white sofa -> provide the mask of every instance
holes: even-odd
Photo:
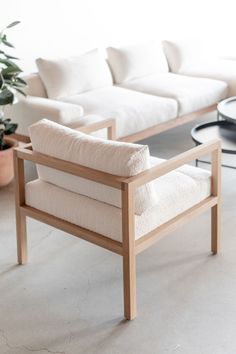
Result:
[[[37,64],[39,72],[26,77],[28,84],[27,90],[28,96],[20,99],[18,103],[8,108],[8,114],[15,121],[19,123],[18,134],[24,137],[28,137],[28,126],[45,117],[64,125],[75,128],[88,122],[112,118],[116,119],[117,139],[127,141],[137,141],[193,119],[207,112],[215,109],[218,102],[234,93],[236,76],[236,65],[229,68],[227,60],[216,60],[214,65],[220,64],[214,72],[213,67],[201,64],[197,67],[195,63],[185,65],[185,57],[180,55],[182,47],[169,42],[164,42],[164,49],[159,43],[150,43],[118,48],[107,48],[107,60],[97,49],[78,57],[54,60],[37,59]]]

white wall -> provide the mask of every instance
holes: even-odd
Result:
[[[168,38],[208,40],[211,46],[216,43],[220,43],[220,47],[225,48],[225,53],[236,52],[235,38],[235,17],[234,0],[139,0],[8,0],[1,4],[1,27],[14,20],[21,20],[21,24],[14,28],[10,29],[8,39],[16,45],[16,54],[20,57],[23,69],[27,72],[35,71],[34,59],[39,56],[51,57],[75,55],[95,47],[104,47],[108,45],[127,44],[145,41],[151,39],[164,39]]]

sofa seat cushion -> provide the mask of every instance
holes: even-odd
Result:
[[[177,100],[179,105],[179,115],[191,113],[214,104],[227,96],[227,86],[226,82],[203,78],[192,77],[171,73],[161,74],[151,75],[141,78],[123,83],[122,87],[153,95],[171,98]]]
[[[34,151],[93,169],[117,176],[128,177],[134,176],[150,168],[150,158],[149,149],[147,145],[134,144],[96,138],[66,127],[45,119],[43,119],[29,128],[32,144]],[[51,183],[63,188],[121,208],[121,195],[120,190],[102,184],[41,165],[37,165],[38,174],[40,179]],[[156,196],[154,187],[152,181],[138,188],[135,194],[135,213],[140,214],[152,206],[156,204]]]
[[[236,60],[219,59],[217,60],[213,60],[208,62],[192,65],[184,66],[180,69],[179,73],[185,75],[196,77],[209,78],[217,80],[222,80],[228,84],[228,92],[227,97],[236,96]]]
[[[54,99],[60,98],[61,96],[77,94],[83,92],[95,89],[100,87],[111,86],[113,83],[112,76],[108,65],[105,59],[99,51],[96,49],[77,57],[72,57],[52,60],[39,58],[36,61],[40,76],[46,89],[48,97]]]
[[[173,99],[154,96],[119,87],[114,86],[112,87],[99,89],[78,95],[61,98],[62,101],[81,105],[84,109],[85,115],[90,114],[96,114],[101,115],[106,118],[116,118],[117,138],[124,137],[136,133],[160,123],[165,122],[176,117],[177,115],[177,102]]]
[[[36,180],[26,184],[26,204],[47,213],[118,241],[122,241],[121,209],[116,207],[67,190],[46,182],[40,180]],[[190,208],[209,196],[211,181],[209,172],[205,170],[186,165],[154,181],[156,192],[158,196],[157,203],[152,208],[148,209],[141,215],[135,215],[135,238],[137,239],[164,223]],[[164,160],[156,158],[151,158],[151,164],[155,165],[160,163]]]

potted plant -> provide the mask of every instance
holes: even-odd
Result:
[[[17,141],[5,136],[15,133],[18,124],[12,123],[10,119],[5,117],[4,112],[5,106],[17,102],[17,98],[16,93],[25,94],[21,89],[25,87],[26,83],[23,79],[19,77],[22,71],[14,61],[19,59],[7,53],[3,50],[6,47],[15,48],[7,39],[5,32],[8,29],[18,24],[19,20],[10,24],[0,32],[0,187],[7,185],[13,178],[13,148],[17,145]]]

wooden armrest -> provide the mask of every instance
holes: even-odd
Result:
[[[83,166],[73,162],[67,161],[36,152],[32,151],[32,147],[30,143],[27,147],[19,148],[14,148],[14,160],[26,160],[58,170],[74,175],[112,187],[118,189],[122,189],[122,182],[128,177],[121,177],[97,170]]]
[[[87,134],[97,131],[102,129],[107,128],[107,136],[109,140],[115,140],[116,138],[116,123],[115,119],[104,119],[104,120],[96,122],[76,128],[76,130],[80,131]]]
[[[176,156],[158,165],[153,167],[150,169],[130,178],[126,179],[125,184],[132,184],[134,188],[136,188],[151,181],[164,175],[191,161],[200,157],[208,154],[212,154],[212,169],[216,170],[216,166],[220,166],[220,158],[219,158],[221,151],[221,142],[218,138],[207,143],[202,144]]]

